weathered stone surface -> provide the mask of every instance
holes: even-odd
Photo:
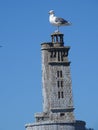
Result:
[[[37,113],[35,114],[36,122],[32,124],[28,124],[25,126],[27,130],[86,130],[84,121],[76,121],[74,115],[73,97],[72,94],[72,84],[70,70],[70,62],[68,59],[68,54],[70,47],[68,46],[64,46],[63,38],[63,34],[59,33],[55,33],[51,35],[52,38],[52,42],[48,43],[45,43],[41,44],[42,58],[42,82],[43,100],[43,112],[41,113]]]
[[[59,122],[55,122],[47,121],[49,122],[45,122],[41,123],[43,122],[30,124],[29,124],[25,126],[26,128],[26,130],[86,130],[85,126],[85,122],[81,121],[76,121],[72,123]]]

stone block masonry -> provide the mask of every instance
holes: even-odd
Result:
[[[42,82],[43,102],[43,112],[41,113],[36,113],[35,115],[35,119],[36,119],[35,123],[26,124],[26,130],[86,130],[85,125],[87,124],[83,121],[80,121],[75,119],[74,112],[74,108],[72,90],[72,83],[70,69],[70,62],[68,58],[68,55],[70,47],[68,46],[64,46],[64,43],[63,34],[59,32],[55,33],[54,32],[51,36],[51,42],[41,44],[42,60]]]

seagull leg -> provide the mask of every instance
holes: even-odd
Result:
[[[57,30],[54,32],[58,33],[59,31],[59,26],[57,26]]]
[[[58,30],[57,30],[59,33],[59,27],[58,25]]]

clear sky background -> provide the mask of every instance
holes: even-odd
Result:
[[[25,130],[25,124],[34,122],[34,113],[43,111],[42,104],[42,95],[41,70],[41,48],[40,44],[43,42],[50,42],[51,40],[50,34],[54,32],[56,28],[50,24],[48,20],[49,14],[48,15],[49,10],[53,9],[56,15],[64,18],[72,22],[72,26],[68,27],[61,27],[60,30],[64,35],[65,45],[72,46],[69,55],[69,59],[71,62],[71,71],[73,92],[75,112],[75,116],[77,120],[83,120],[87,122],[87,127],[94,128],[94,130],[98,130],[98,0],[36,0],[0,0],[0,43],[3,47],[0,48],[0,130]]]

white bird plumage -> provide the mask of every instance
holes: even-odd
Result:
[[[49,13],[50,17],[49,15],[49,22],[53,25],[58,27],[58,30],[57,30],[59,33],[59,27],[62,26],[67,26],[72,24],[68,21],[62,18],[58,17],[57,18],[54,14],[54,10],[50,10]]]

